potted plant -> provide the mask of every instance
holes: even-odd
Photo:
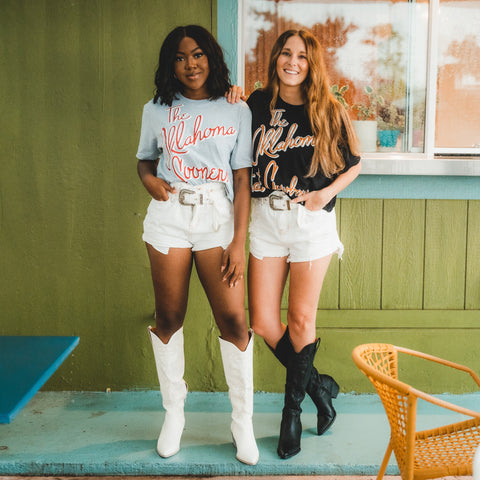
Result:
[[[382,96],[376,93],[370,85],[366,85],[363,90],[366,96],[366,101],[357,103],[352,106],[352,110],[357,110],[357,120],[352,121],[360,142],[360,150],[363,152],[376,152],[377,148],[377,121],[376,117],[378,107],[384,105],[384,100]]]
[[[364,103],[360,102],[353,105],[352,109],[357,110],[358,112],[358,120],[369,120],[376,117],[378,106],[383,106],[385,102],[382,96],[376,93],[373,88],[369,85],[364,87],[364,92],[368,101]]]
[[[391,102],[389,103],[381,107],[378,112],[378,136],[381,148],[382,147],[392,148],[396,146],[400,133],[404,132],[405,121],[405,117],[401,110]]]

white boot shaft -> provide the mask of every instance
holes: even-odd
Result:
[[[185,423],[184,410],[184,404],[187,393],[187,387],[183,378],[185,365],[184,354],[184,347],[183,328],[174,333],[167,344],[164,344],[153,331],[150,326],[148,329],[153,348],[162,397],[163,405],[166,411],[165,417],[161,432],[157,442],[157,451],[161,457],[170,457],[179,451],[180,447],[180,442]]]
[[[236,458],[240,461],[247,464],[254,465],[258,462],[259,454],[255,439],[252,422],[253,408],[253,332],[252,330],[250,340],[244,353],[231,343],[219,338],[221,352],[226,381],[229,388],[229,396],[232,406],[232,420],[231,429],[234,443],[237,449],[237,453]]]

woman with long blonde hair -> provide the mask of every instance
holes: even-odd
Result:
[[[335,205],[336,195],[356,178],[361,168],[356,136],[344,107],[337,101],[331,92],[320,43],[312,34],[304,30],[287,30],[276,40],[271,53],[266,87],[252,93],[247,102],[252,112],[253,152],[252,185],[252,217],[250,227],[250,250],[248,278],[250,320],[253,330],[263,338],[274,354],[286,368],[285,398],[277,452],[281,458],[288,458],[299,453],[302,428],[300,418],[301,404],[307,392],[317,407],[317,433],[321,436],[332,424],[337,416],[331,400],[338,395],[339,386],[331,376],[319,373],[312,364],[320,341],[316,335],[316,321],[317,307],[323,281],[333,254],[341,255],[344,249],[336,230]],[[290,278],[288,297],[287,326],[281,320],[281,301],[288,274]]]

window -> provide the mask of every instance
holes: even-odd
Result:
[[[441,153],[473,151],[480,148],[480,1],[446,1],[440,0],[438,12],[438,30],[442,33],[437,35],[438,40],[437,81],[437,92],[434,151]]]
[[[247,93],[265,82],[269,53],[278,35],[289,28],[307,28],[319,39],[324,48],[325,59],[333,87],[344,99],[360,140],[364,158],[371,159],[374,170],[388,166],[388,172],[366,172],[371,173],[431,173],[432,161],[443,169],[433,173],[461,175],[480,175],[480,119],[480,0],[393,0],[389,1],[365,0],[242,0],[241,7],[242,64],[239,69],[245,75],[243,84]],[[388,160],[409,160],[402,166],[384,162]],[[457,160],[453,165],[444,158]]]

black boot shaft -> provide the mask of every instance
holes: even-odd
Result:
[[[313,360],[317,350],[319,341],[306,345],[298,354],[292,349],[287,362],[287,368],[285,392],[285,406],[289,408],[300,410],[300,405],[305,396],[306,390],[310,377],[313,365]]]
[[[298,353],[293,350],[288,354],[287,369],[287,376],[285,390],[285,399],[280,434],[279,442],[277,450],[278,454],[281,458],[288,458],[296,454],[300,451],[300,443],[302,428],[300,419],[301,409],[301,403],[305,396],[305,389],[309,379],[313,365],[313,361],[319,342],[317,341],[306,346]]]

